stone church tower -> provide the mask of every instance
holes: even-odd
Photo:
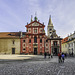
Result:
[[[51,20],[51,15],[50,15],[48,24],[47,29],[47,34],[49,38],[57,38],[58,37],[56,33],[56,29],[55,31],[53,24]]]

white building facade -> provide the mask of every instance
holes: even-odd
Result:
[[[73,54],[71,53],[75,54],[75,30],[74,33],[69,36],[68,37],[68,50],[69,54]]]

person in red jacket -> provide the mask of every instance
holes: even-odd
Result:
[[[59,63],[62,62],[61,59],[61,53],[58,53],[58,59]]]

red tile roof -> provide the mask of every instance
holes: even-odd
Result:
[[[20,38],[20,33],[22,32],[0,32],[0,38]]]
[[[68,37],[67,37],[62,40],[62,44],[67,42],[68,41]]]

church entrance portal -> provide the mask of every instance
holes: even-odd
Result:
[[[54,53],[52,54],[57,55],[58,55],[58,53],[57,48],[54,48]]]
[[[37,55],[37,48],[34,48],[34,55]]]

